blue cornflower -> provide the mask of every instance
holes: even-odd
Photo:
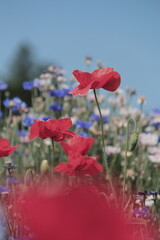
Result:
[[[93,122],[89,121],[87,122],[81,121],[83,120],[78,120],[75,124],[76,128],[81,128],[88,129],[92,126]]]
[[[100,121],[100,116],[93,113],[92,113],[90,117],[91,117],[91,120],[96,121]],[[103,122],[106,123],[108,122],[108,116],[103,116]]]
[[[61,111],[62,110],[62,106],[55,103],[55,104],[50,105],[49,109],[52,110],[57,111]]]
[[[14,104],[18,107],[20,107],[22,103],[22,100],[18,97],[14,97],[13,100]]]
[[[2,119],[4,114],[2,113],[4,112],[0,111],[0,119]]]
[[[159,128],[160,126],[160,122],[156,122],[151,125],[155,127],[155,128]]]
[[[34,88],[39,88],[40,86],[39,78],[38,80],[37,78],[32,81],[27,81],[23,82],[23,84],[22,85],[24,90],[30,90]]]
[[[160,115],[160,108],[156,108],[152,110],[152,116],[159,115]]]
[[[133,215],[137,217],[146,217],[149,213],[149,211],[147,207],[143,207],[142,209],[138,209],[138,208],[133,209]]]
[[[19,137],[24,137],[28,135],[29,133],[29,131],[24,129],[22,130],[18,130],[17,133]]]
[[[29,116],[26,116],[23,120],[22,124],[24,124],[22,125],[27,127],[30,126],[34,123],[34,118]]]
[[[27,104],[24,102],[22,102],[20,107],[24,109],[27,108]]]
[[[6,108],[10,108],[9,104],[10,100],[11,99],[7,98],[3,101],[3,104]]]
[[[159,193],[157,191],[153,190],[151,190],[150,192],[149,190],[149,195],[157,196]]]
[[[7,180],[8,185],[14,184],[15,186],[18,182],[17,179],[13,176],[8,176],[10,177],[6,177],[6,182]]]
[[[34,85],[34,82],[32,81],[25,81],[25,83],[24,81],[22,85],[24,90],[29,90],[33,89]]]
[[[6,108],[11,109],[12,109],[13,112],[19,112],[19,109],[23,109],[27,108],[27,104],[24,102],[18,97],[14,97],[13,99],[6,98],[3,102],[3,104]]]
[[[0,193],[7,192],[11,191],[10,190],[9,186],[6,186],[0,185]]]
[[[8,240],[23,240],[23,237],[17,238],[15,238],[11,236],[11,238],[10,236]],[[26,240],[27,240],[27,238],[25,239]],[[29,240],[30,239],[28,239],[28,240]]]
[[[47,121],[47,120],[52,118],[54,117],[50,117],[44,116],[43,118],[42,116],[42,121]]]
[[[55,89],[50,92],[51,97],[52,96],[55,96],[61,98],[65,97],[65,96],[69,94],[67,93],[71,90],[69,89],[62,88],[60,89]]]
[[[2,81],[0,81],[0,91],[6,90],[8,88],[8,84]]]
[[[80,136],[88,138],[89,136],[90,135],[85,132],[82,132],[77,134],[81,135]]]
[[[141,196],[147,196],[148,195],[148,191],[146,190],[138,192],[138,195]]]

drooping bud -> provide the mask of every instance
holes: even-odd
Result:
[[[137,144],[138,140],[138,134],[139,133],[135,132],[131,135],[129,142],[129,151],[133,151],[135,148]]]

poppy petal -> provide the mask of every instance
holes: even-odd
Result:
[[[12,153],[18,146],[18,144],[17,144],[14,146],[10,146],[9,144],[9,140],[7,139],[2,139],[4,138],[0,139],[0,157],[6,157]]]
[[[90,84],[89,84],[85,87],[80,84],[75,88],[71,91],[68,93],[75,95],[75,96],[80,95],[86,95],[90,89],[92,84],[91,82]]]
[[[79,70],[75,70],[74,69],[73,74],[78,81],[80,82],[81,86],[86,87],[91,81],[91,74],[87,72],[83,72]]]
[[[113,72],[115,71],[108,73],[107,75],[103,75],[97,80],[93,82],[91,88],[96,89],[100,88],[104,88],[106,90],[113,92],[119,87],[121,81],[120,76],[118,72]]]
[[[109,73],[114,71],[114,68],[100,68],[102,69],[98,69],[92,72],[92,79],[94,79],[97,78],[95,79],[102,77],[100,76],[107,75]]]

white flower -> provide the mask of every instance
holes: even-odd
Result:
[[[105,149],[107,154],[109,155],[113,154],[117,154],[120,153],[121,149],[118,147],[111,146],[107,146]]]
[[[90,101],[95,101],[95,97],[94,94],[90,93],[87,95],[87,99]],[[100,103],[104,101],[104,96],[102,95],[98,95],[97,97],[98,99],[99,104]]]
[[[156,154],[154,155],[149,155],[148,157],[151,162],[156,163],[160,163],[160,154]]]
[[[57,79],[58,82],[62,82],[66,81],[66,78],[63,76],[58,76]]]
[[[160,123],[160,114],[158,117],[158,115],[154,117],[151,122],[153,124]]]
[[[143,146],[148,145],[156,145],[158,142],[158,135],[157,134],[147,133],[149,134],[144,133],[140,133],[142,134],[139,134],[139,140],[140,144],[145,145]]]
[[[156,147],[149,147],[148,150],[149,153],[152,154],[160,154],[160,148]]]
[[[110,97],[109,96],[108,101],[112,106],[113,107],[121,107],[122,101],[121,97],[118,96],[115,98],[116,97],[112,98],[114,97]]]
[[[48,145],[46,146],[51,146],[52,144],[50,139],[49,138],[45,138],[47,139],[44,139],[44,144]]]
[[[71,119],[73,125],[77,122],[78,118],[76,115],[74,116],[72,116]]]
[[[139,96],[137,100],[137,103],[140,104],[146,104],[146,97],[144,96]]]
[[[154,201],[152,197],[150,196],[146,198],[145,202],[145,206],[148,207],[152,207],[154,205]]]
[[[140,110],[135,108],[128,107],[124,107],[120,109],[120,114],[124,116],[132,116],[130,117],[135,118],[141,116],[142,114]]]
[[[119,88],[114,92],[118,95],[124,95],[125,97],[125,93],[123,89],[119,89]]]
[[[109,116],[110,114],[110,109],[106,108],[108,109],[101,109],[102,116]],[[94,113],[99,116],[99,112],[97,108],[97,106],[94,110]]]
[[[127,157],[128,157],[132,156],[132,152],[131,151],[127,151]],[[122,157],[125,157],[125,153],[126,155],[125,151],[122,151],[121,154]],[[122,164],[123,166],[123,163]]]
[[[33,81],[34,85],[34,87],[39,87],[40,83],[40,79],[39,78],[35,78]]]
[[[152,126],[148,126],[145,128],[145,132],[153,132],[154,131],[154,127]]]

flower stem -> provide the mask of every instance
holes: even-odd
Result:
[[[128,120],[126,131],[126,137],[125,150],[125,154],[124,167],[123,172],[124,176],[123,189],[123,202],[125,199],[124,200],[125,196],[125,191],[126,179],[127,177],[126,178],[127,173],[126,175],[127,169],[127,155],[129,144],[129,130],[130,122],[133,121],[134,123],[134,133],[136,133],[137,129],[137,123],[135,119],[131,118]]]
[[[95,98],[99,113],[100,117],[101,134],[102,139],[102,143],[103,159],[103,163],[105,166],[105,167],[107,174],[110,185],[113,192],[116,197],[115,193],[111,178],[107,162],[106,157],[105,147],[104,136],[103,120],[102,115],[100,108],[100,105],[99,105],[97,96],[96,91],[94,88],[93,90]]]
[[[53,167],[52,172],[52,179],[53,177],[53,173],[54,165],[55,155],[55,151],[54,142],[53,138],[51,138],[52,144],[53,153],[52,164],[52,169]]]
[[[98,101],[97,94],[96,95],[96,91],[97,90],[93,89],[95,98],[99,113],[100,117],[100,121],[101,131],[102,143],[103,157],[103,164],[104,164],[107,171],[108,171],[108,167],[106,157],[105,148],[104,135],[103,120],[102,115]]]

